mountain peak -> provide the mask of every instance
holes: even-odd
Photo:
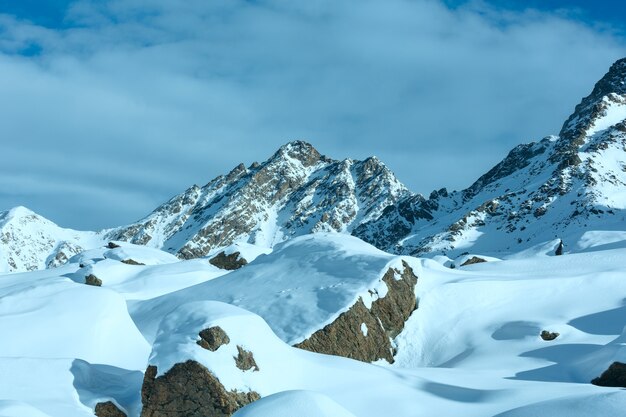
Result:
[[[596,83],[592,92],[577,105],[574,112],[565,122],[559,135],[569,146],[579,146],[584,142],[586,137],[611,126],[626,118],[626,57],[613,63],[608,72]]]
[[[318,162],[324,157],[308,142],[300,140],[296,140],[281,146],[271,159],[282,159],[289,158],[297,160],[307,167],[315,165]]]

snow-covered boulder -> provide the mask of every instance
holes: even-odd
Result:
[[[312,351],[343,356],[368,362],[384,359],[393,362],[393,348],[390,339],[397,335],[416,306],[415,287],[417,277],[412,267],[416,262],[413,258],[390,255],[356,238],[346,235],[330,233],[321,233],[296,238],[277,246],[271,254],[261,256],[244,268],[206,282],[144,302],[133,303],[129,311],[142,332],[149,340],[153,337],[162,318],[181,304],[192,301],[214,300],[236,305],[261,316],[284,342]]]

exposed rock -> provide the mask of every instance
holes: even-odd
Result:
[[[330,324],[317,331],[307,339],[295,345],[295,347],[315,352],[342,356],[366,362],[372,362],[383,358],[393,364],[393,347],[390,339],[397,336],[403,329],[405,322],[416,308],[417,302],[414,291],[417,279],[410,267],[403,261],[404,270],[401,275],[394,269],[389,269],[382,279],[388,287],[388,291],[385,297],[378,299],[372,303],[371,309],[367,308],[361,298],[351,307]],[[362,330],[363,323],[368,330],[365,334]]]
[[[543,330],[540,335],[541,338],[545,341],[552,341],[556,339],[560,334],[555,332],[550,332],[546,330]]]
[[[98,403],[95,408],[95,415],[98,417],[127,417],[126,413],[122,412],[112,401],[108,401],[103,403]]]
[[[604,372],[603,372],[601,376],[592,380],[591,383],[595,385],[609,387],[622,387],[626,388],[626,364],[619,362],[615,362]]]
[[[563,241],[561,240],[555,252],[556,257],[557,256],[559,256],[563,255],[563,250],[564,248]]]
[[[98,278],[94,275],[92,274],[90,274],[85,277],[85,284],[93,286],[102,286],[102,280]]]
[[[201,340],[197,341],[197,344],[205,349],[209,350],[214,352],[223,345],[230,343],[230,339],[223,329],[218,326],[214,326],[207,329],[200,331],[199,334]]]
[[[239,251],[235,252],[227,256],[223,250],[209,261],[211,264],[221,269],[228,270],[236,270],[248,264],[247,260],[242,257]]]
[[[390,338],[395,338],[403,329],[406,321],[417,307],[417,300],[415,294],[415,287],[417,283],[417,278],[408,264],[403,261],[402,264],[404,269],[401,273],[394,269],[389,269],[384,276],[383,279],[388,288],[388,293],[382,298],[380,298],[372,303],[371,313],[379,320]]]
[[[239,369],[246,371],[252,369],[255,371],[259,371],[259,368],[255,360],[252,352],[246,350],[239,345],[237,345],[238,355],[235,359],[236,365]]]
[[[217,378],[204,366],[195,361],[189,360],[183,363],[176,364],[162,376],[156,377],[158,371],[155,366],[149,366],[146,371],[142,391],[142,400],[143,406],[141,417],[227,417],[232,415],[235,411],[252,402],[261,398],[257,392],[251,391],[247,392],[227,391]]]
[[[113,242],[108,242],[107,247],[107,248],[112,249],[118,248],[121,246]]]
[[[391,343],[385,331],[374,315],[367,309],[361,298],[347,311],[343,313],[332,323],[317,331],[307,339],[295,345],[295,347],[314,352],[341,356],[365,362],[372,362],[380,359],[384,359],[391,363],[393,362],[393,355]],[[368,329],[367,338],[361,330],[361,326],[364,322]]]
[[[142,265],[146,265],[143,263],[141,263],[129,258],[129,259],[122,260],[121,262],[130,265],[137,265],[141,266]]]
[[[484,259],[479,257],[473,256],[473,257],[467,260],[462,264],[461,263],[461,267],[463,266],[470,265],[474,264],[488,262]]]

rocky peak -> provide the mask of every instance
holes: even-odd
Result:
[[[288,158],[296,160],[306,167],[310,167],[316,164],[321,160],[325,158],[309,143],[304,141],[299,140],[290,142],[280,147],[278,151],[273,156],[269,161],[284,160]]]
[[[574,112],[565,122],[559,135],[564,145],[579,146],[583,143],[586,136],[602,128],[606,128],[619,122],[620,115],[626,115],[626,112],[619,112],[611,111],[611,108],[622,107],[626,104],[626,57],[615,62],[603,78],[597,82],[591,94],[583,99],[576,107]],[[599,123],[602,119],[606,119],[603,123]]]

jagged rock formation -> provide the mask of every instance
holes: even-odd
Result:
[[[372,302],[371,307],[367,307],[361,298],[351,307],[330,324],[319,330],[302,342],[298,343],[295,347],[315,352],[342,356],[366,362],[372,362],[383,358],[393,364],[394,349],[391,341],[403,330],[406,321],[417,306],[417,302],[414,291],[417,279],[409,265],[403,262],[403,271],[389,269],[382,279],[389,289],[385,296]]]
[[[601,376],[591,381],[592,384],[600,386],[611,387],[622,387],[626,388],[626,364],[619,362],[615,362],[604,372],[603,372]]]

